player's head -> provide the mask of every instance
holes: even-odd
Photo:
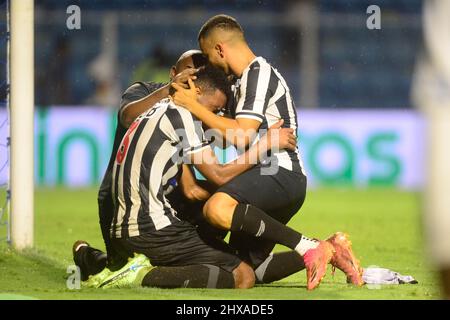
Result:
[[[196,74],[197,78],[193,81],[197,89],[198,97],[198,102],[212,112],[216,112],[220,110],[225,107],[229,93],[230,85],[224,72],[223,71],[208,64],[203,68],[199,70]]]
[[[242,27],[239,24],[233,17],[222,14],[213,17],[206,21],[199,31],[198,40],[203,53],[208,59],[211,64],[224,70],[227,74],[231,74],[230,66],[237,52],[235,51],[247,45]]]
[[[189,50],[185,52],[180,56],[175,65],[171,67],[170,72],[170,79],[174,79],[175,75],[181,72],[186,69],[191,68],[198,68],[204,66],[207,62],[207,60],[200,50],[196,50],[192,49],[194,50]]]

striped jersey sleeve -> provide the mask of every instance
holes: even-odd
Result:
[[[249,66],[249,71],[242,77],[239,90],[239,99],[236,108],[236,119],[241,118],[246,118],[256,120],[260,122],[263,122],[265,118],[265,114],[271,94],[269,84],[272,70],[270,65],[257,60]]]
[[[147,96],[157,90],[166,85],[165,83],[145,82],[135,82],[124,92],[121,98],[120,107],[120,111],[130,103],[141,99]]]

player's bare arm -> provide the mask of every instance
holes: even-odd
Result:
[[[291,128],[281,128],[283,121],[279,121],[270,128],[267,133],[259,141],[243,154],[235,160],[227,164],[220,164],[212,149],[206,147],[202,152],[198,152],[191,155],[191,160],[193,163],[208,180],[217,185],[221,186],[240,174],[251,168],[261,160],[267,152],[273,148],[294,150],[297,144],[296,139]]]
[[[133,121],[143,112],[149,109],[156,103],[162,99],[168,97],[171,84],[176,84],[182,88],[187,88],[188,86],[187,80],[190,79],[196,80],[195,73],[199,70],[194,68],[188,68],[175,75],[171,81],[166,85],[155,91],[143,98],[135,101],[131,102],[123,107],[120,111],[120,122],[124,127],[128,128]]]
[[[199,186],[196,182],[197,181],[194,176],[188,165],[183,164],[182,173],[180,180],[180,186],[183,193],[189,201],[204,201],[208,199],[211,195],[208,191]]]
[[[172,96],[174,103],[180,106],[183,106],[203,122],[207,126],[218,130],[222,136],[226,138],[231,143],[237,146],[247,146],[251,141],[252,136],[258,129],[261,123],[256,120],[243,118],[233,119],[219,116],[210,111],[198,102],[196,89],[194,83],[188,79],[188,88],[183,87],[177,83],[173,83],[172,86],[176,91]],[[233,133],[230,136],[230,131]]]

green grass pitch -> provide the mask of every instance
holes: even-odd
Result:
[[[356,253],[359,257],[364,267],[372,265],[389,268],[404,274],[413,275],[420,283],[416,285],[383,286],[379,289],[356,288],[346,284],[344,275],[338,269],[333,279],[331,275],[331,268],[318,289],[312,292],[306,291],[306,273],[302,271],[283,280],[269,285],[258,286],[249,290],[177,289],[168,290],[147,288],[103,290],[99,289],[70,290],[66,288],[67,266],[72,265],[71,246],[76,239],[86,239],[95,247],[103,248],[98,222],[95,189],[68,190],[64,189],[40,189],[36,191],[35,249],[19,254],[11,250],[5,242],[0,243],[0,299],[29,297],[42,299],[261,299],[439,299],[439,289],[435,274],[431,270],[423,251],[423,239],[420,224],[420,194],[383,188],[364,190],[346,189],[322,189],[309,192],[304,207],[288,225],[312,237],[326,237],[336,231],[344,231],[349,233]],[[276,251],[287,250],[282,247],[276,247]]]

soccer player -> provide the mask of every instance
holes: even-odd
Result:
[[[448,58],[450,54],[450,22],[448,18],[450,11],[450,1],[428,0],[424,2],[423,11],[424,50],[418,62],[414,78],[413,97],[415,102],[423,113],[427,122],[426,129],[426,186],[424,194],[424,227],[429,255],[432,264],[439,269],[441,280],[443,298],[450,300],[450,199],[447,193],[450,187],[450,172],[449,168],[450,152],[447,139],[450,134],[450,62]]]
[[[248,159],[260,159],[273,146],[271,130],[256,144],[234,162],[224,165],[219,164],[204,134],[201,122],[195,122],[191,112],[177,106],[169,99],[164,99],[139,116],[130,126],[119,147],[112,170],[112,195],[114,202],[114,216],[111,228],[111,245],[122,259],[131,258],[134,253],[142,254],[148,257],[153,266],[172,267],[173,273],[167,272],[166,281],[173,281],[171,275],[181,273],[190,280],[204,275],[205,282],[210,282],[211,275],[210,266],[216,267],[215,281],[221,278],[239,288],[251,288],[254,283],[253,269],[227,250],[222,243],[216,245],[203,242],[194,225],[179,219],[166,197],[165,192],[170,186],[170,180],[182,175],[182,163],[191,163],[210,181],[219,186],[224,184],[255,165]],[[229,85],[224,74],[218,69],[208,66],[196,72],[197,100],[212,113],[222,109],[226,102]],[[280,148],[296,149],[296,142],[291,128],[280,129],[277,142]],[[153,269],[142,280],[143,285],[154,285],[155,279]],[[120,273],[111,277],[120,280]],[[281,127],[282,120],[274,126]]]
[[[171,67],[169,74],[170,76],[170,83],[136,82],[123,93],[118,114],[118,122],[115,134],[114,142],[109,162],[100,187],[98,195],[99,218],[102,234],[106,248],[107,254],[89,246],[87,242],[83,241],[76,241],[73,247],[73,251],[75,263],[80,267],[81,271],[82,280],[86,280],[89,276],[97,273],[104,269],[106,265],[113,270],[121,268],[125,261],[117,261],[115,254],[110,245],[110,228],[114,211],[111,191],[112,171],[113,164],[121,141],[130,124],[134,121],[136,117],[162,99],[168,97],[171,83],[176,83],[182,86],[186,86],[188,78],[195,79],[195,74],[199,68],[205,65],[206,61],[200,50],[190,50],[183,53],[179,58],[175,65]],[[197,185],[190,174],[189,170],[184,170],[182,178],[185,183],[182,184],[185,190],[185,194],[188,199],[205,199],[210,195],[205,190]]]
[[[307,288],[312,289],[318,286],[326,271],[326,266],[329,262],[346,273],[347,277],[356,285],[362,285],[361,269],[351,249],[351,245],[345,234],[339,233],[325,241],[312,240],[285,226],[301,207],[304,201],[306,192],[306,180],[298,148],[294,150],[281,150],[274,153],[269,166],[278,169],[270,175],[264,165],[256,166],[223,186],[207,201],[203,209],[204,215],[211,224],[219,228],[233,231],[229,242],[239,252],[239,256],[252,265],[260,281],[264,281],[266,270],[280,270],[277,277],[282,277],[299,270],[305,266],[307,270]],[[201,50],[212,64],[238,79],[235,84],[235,108],[231,111],[233,119],[220,117],[203,107],[196,97],[194,85],[190,82],[190,89],[182,88],[175,84],[171,85],[178,91],[172,96],[175,103],[185,107],[208,127],[216,129],[228,140],[239,148],[245,147],[252,143],[252,137],[258,130],[268,128],[280,119],[284,119],[284,127],[291,128],[296,132],[298,127],[296,110],[288,87],[283,77],[264,58],[256,56],[249,47],[245,39],[243,30],[235,19],[226,15],[218,15],[209,19],[201,28],[198,39]],[[276,242],[295,250],[275,259],[270,254]]]

